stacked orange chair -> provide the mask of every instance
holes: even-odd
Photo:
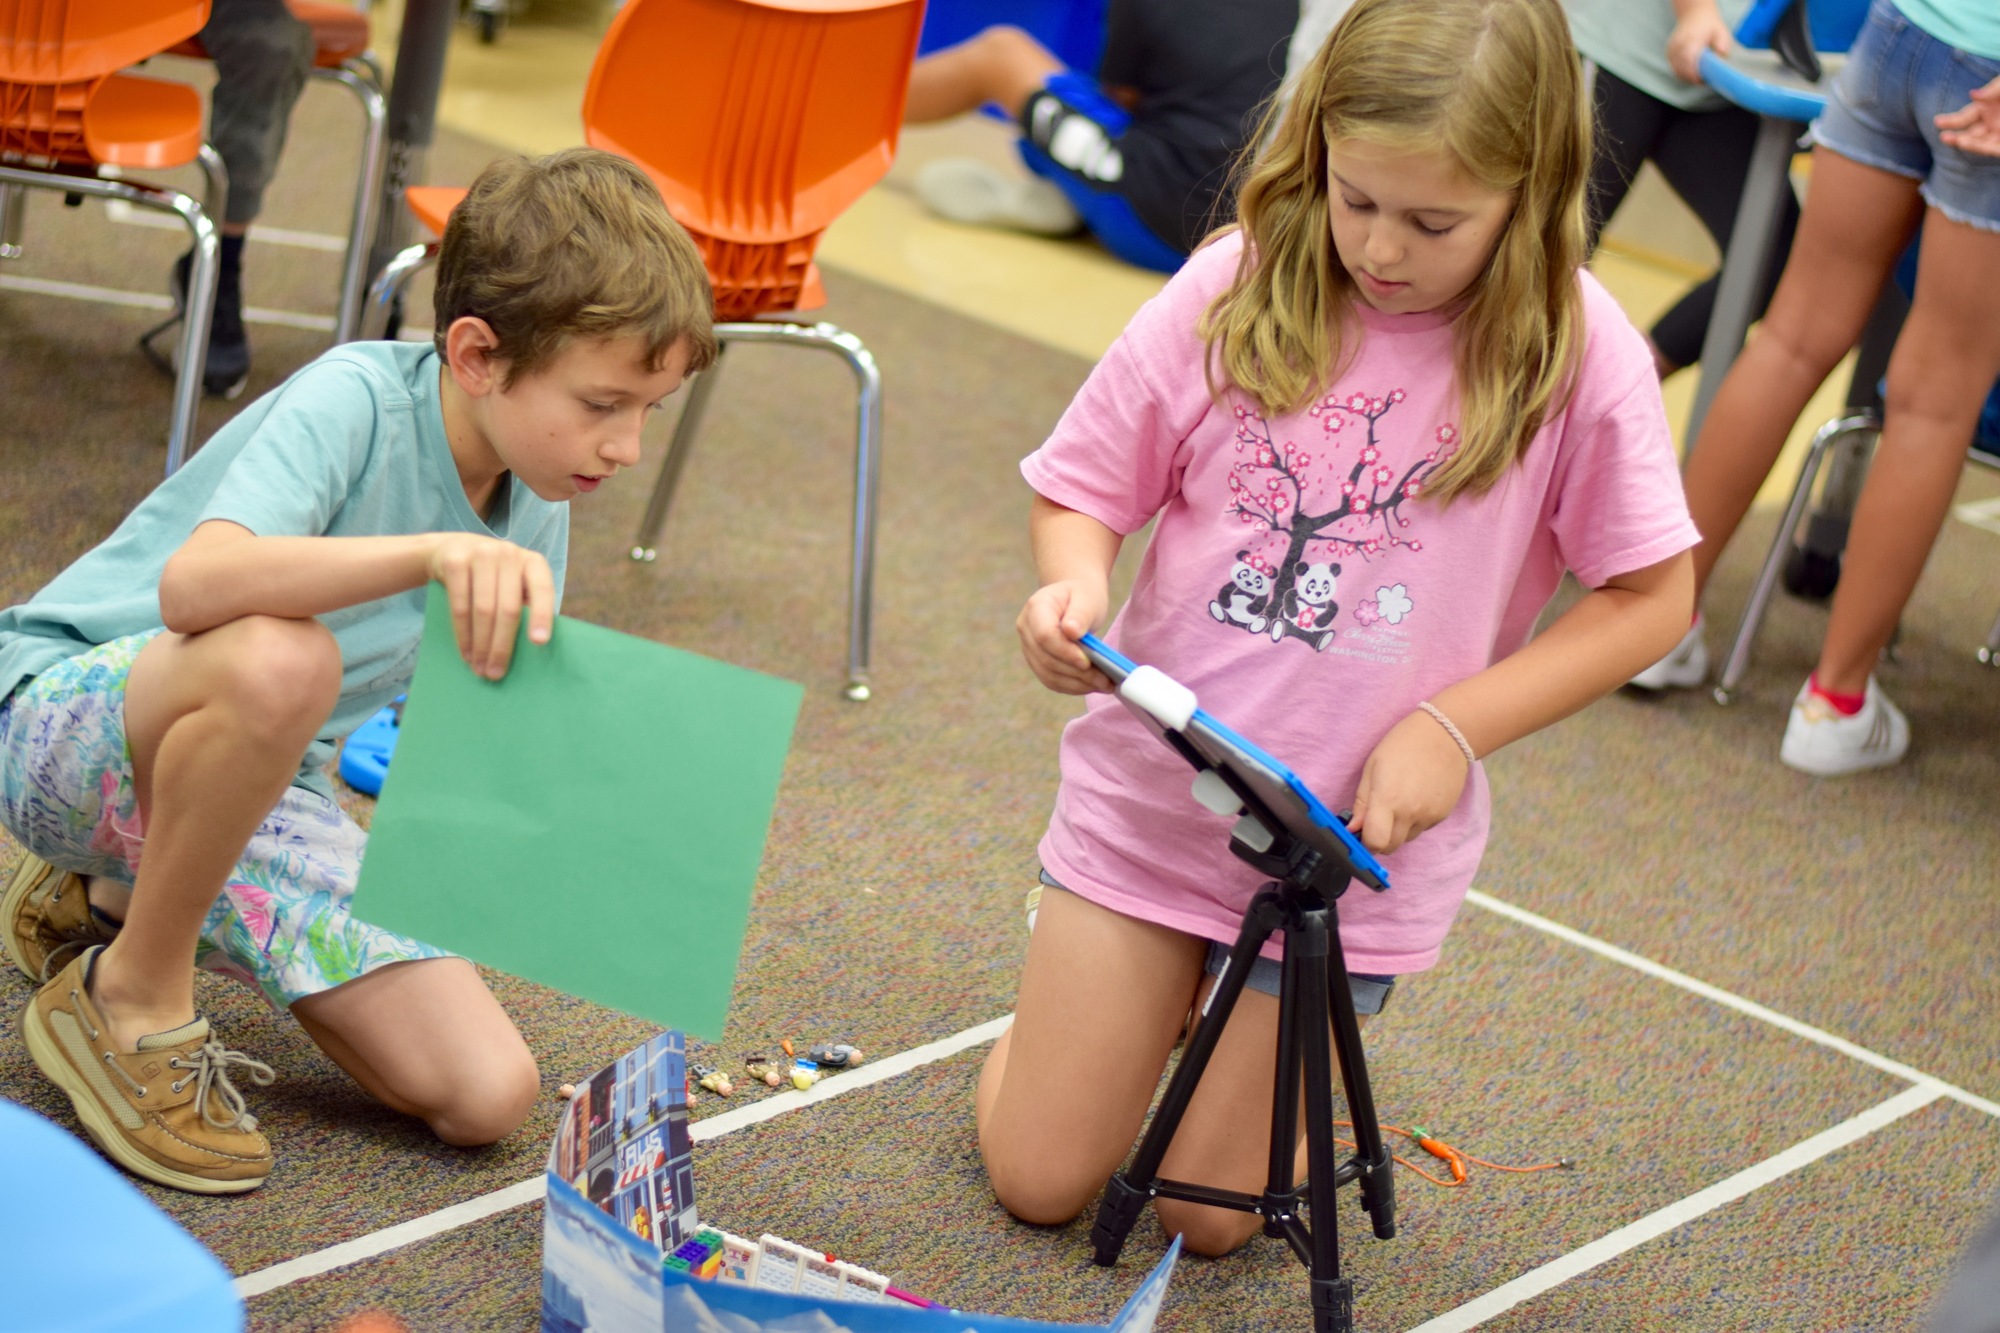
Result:
[[[657,183],[671,214],[690,231],[703,253],[715,291],[719,342],[775,342],[827,350],[846,360],[858,380],[858,402],[846,697],[868,699],[881,412],[879,371],[861,340],[837,327],[798,318],[826,301],[812,256],[826,227],[888,171],[894,156],[922,18],[922,0],[630,0],[609,29],[592,70],[582,109],[587,143],[633,160]],[[718,376],[720,361],[693,383],[631,553],[635,560],[653,561],[661,527]],[[405,250],[371,287],[363,328],[379,332],[408,277],[436,257],[434,243]],[[436,234],[465,191],[420,186],[406,191],[406,204]]]
[[[287,9],[311,28],[315,50],[313,77],[340,85],[356,97],[363,113],[365,126],[362,155],[339,291],[334,343],[355,339],[368,276],[368,259],[376,228],[378,206],[386,164],[387,104],[381,67],[370,49],[371,31],[367,14],[349,5],[318,0],[287,0]],[[172,47],[167,54],[206,59],[208,53],[196,35]]]
[[[177,469],[191,447],[215,283],[218,241],[208,210],[188,195],[123,179],[100,179],[100,166],[132,171],[167,169],[199,161],[208,177],[211,207],[220,207],[220,159],[203,144],[203,111],[198,93],[185,84],[135,77],[117,72],[190,36],[206,22],[209,0],[0,0],[0,204],[8,219],[0,233],[18,226],[18,189],[39,189],[109,199],[176,214],[189,226],[194,250],[168,439],[167,475]]]

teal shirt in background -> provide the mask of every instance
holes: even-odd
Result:
[[[47,667],[96,645],[162,626],[158,589],[165,563],[201,522],[223,518],[262,536],[369,536],[445,532],[491,535],[540,552],[550,562],[560,600],[566,561],[568,506],[538,498],[510,474],[484,521],[469,504],[448,446],[439,397],[440,358],[430,344],[365,342],[335,347],[236,416],[134,510],[105,541],[75,561],[28,602],[0,612],[0,701]],[[332,795],[325,769],[337,741],[405,689],[414,671],[424,621],[425,587],[318,616],[338,641],[344,667],[340,698],[326,726],[304,757],[297,784]]]
[[[1930,35],[1963,52],[1991,59],[2000,59],[2000,0],[1894,0],[1896,7],[1914,24]]]
[[[1562,0],[1579,54],[1633,87],[1661,101],[1688,110],[1715,110],[1729,103],[1703,85],[1685,83],[1672,72],[1665,49],[1678,20],[1671,0]],[[1719,0],[1718,9],[1733,33],[1747,11],[1751,0]]]

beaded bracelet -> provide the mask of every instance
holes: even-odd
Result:
[[[1426,700],[1416,706],[1437,722],[1447,733],[1456,744],[1464,756],[1469,766],[1474,765],[1478,762],[1475,752],[1461,732],[1443,712]]]

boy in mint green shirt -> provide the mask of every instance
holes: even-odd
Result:
[[[0,940],[14,964],[45,984],[21,1021],[30,1056],[70,1097],[85,1128],[107,1155],[148,1180],[201,1193],[233,1193],[261,1185],[273,1156],[233,1079],[270,1083],[269,1068],[223,1045],[193,1009],[193,965],[235,975],[296,1016],[316,1042],[369,1092],[457,1145],[493,1142],[522,1122],[539,1088],[528,1047],[469,962],[352,918],[348,905],[366,838],[334,801],[324,770],[336,742],[409,683],[420,637],[426,584],[444,585],[467,663],[492,679],[505,674],[519,625],[546,641],[560,597],[570,499],[637,461],[644,418],[714,355],[709,286],[699,253],[636,166],[592,149],[491,166],[453,216],[442,245],[436,285],[436,345],[351,344],[331,350],[236,418],[119,526],[27,603],[0,611],[0,820],[29,852],[0,900]]]

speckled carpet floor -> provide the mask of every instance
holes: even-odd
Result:
[[[1010,623],[1030,580],[1017,459],[1040,440],[1089,369],[1083,362],[830,271],[827,318],[861,335],[883,365],[887,414],[873,703],[841,701],[852,383],[834,360],[752,345],[735,350],[655,565],[625,558],[647,484],[640,478],[577,502],[568,613],[806,682],[809,691],[782,790],[721,1056],[792,1037],[850,1041],[878,1057],[946,1037],[1007,1013],[1024,940],[1018,909],[1054,783],[1055,738],[1072,705],[1039,690],[1017,659]],[[1785,703],[1809,666],[1824,612],[1780,600],[1740,703],[1615,697],[1492,760],[1497,822],[1479,890],[1988,1099],[2000,1099],[1999,680],[1971,658],[2000,601],[2000,535],[1949,524],[1884,683],[1911,715],[1918,746],[1901,768],[1842,782],[1809,781],[1775,763]],[[1481,1173],[1457,1192],[1400,1177],[1401,1237],[1381,1244],[1343,1210],[1360,1328],[1409,1330],[1903,1094],[1910,1080],[1476,903],[1466,907],[1439,969],[1408,980],[1368,1038],[1382,1115],[1504,1162],[1573,1156],[1582,1169],[1521,1177]],[[1481,1323],[1492,1329],[1913,1330],[2000,1186],[2000,1122],[1945,1096]],[[820,1244],[963,1307],[1048,1319],[1099,1319],[1115,1309],[1164,1239],[1146,1222],[1117,1270],[1088,1264],[1087,1220],[1051,1230],[1012,1223],[985,1188],[970,1124],[981,1045],[891,1080],[702,1144],[695,1159],[703,1215]],[[563,1083],[585,1075],[650,1034],[648,1025],[510,978],[494,982],[539,1056],[551,1095],[520,1135],[484,1152],[455,1152],[368,1101],[284,1019],[225,982],[204,981],[200,998],[227,1037],[275,1066],[281,1081],[255,1101],[281,1157],[266,1189],[226,1201],[147,1191],[240,1275],[380,1230],[538,1174]],[[20,600],[110,529],[159,478],[168,387],[131,350],[152,312],[0,289],[0,600]],[[541,1209],[529,1204],[250,1300],[255,1329],[328,1330],[357,1308],[385,1308],[425,1331],[536,1326]],[[1177,1330],[1305,1328],[1302,1276],[1279,1243],[1259,1239],[1231,1259],[1183,1264],[1161,1324]],[[0,272],[155,292],[181,242],[37,197],[27,257]],[[265,220],[275,226],[332,231],[352,145],[339,95],[314,88]],[[310,313],[329,310],[337,256],[252,242],[251,304]],[[318,333],[254,325],[259,393],[322,347]],[[0,1041],[0,1093],[74,1127],[10,1034]],[[1747,529],[1710,602],[1718,625],[1735,615],[1769,520]],[[432,156],[432,179],[464,182],[492,150],[447,135]],[[561,889],[577,912],[593,910],[592,884]],[[7,977],[0,1006],[15,1012],[30,988]],[[1967,499],[2000,491],[1990,476],[1968,475]],[[207,405],[204,435],[235,408]]]

